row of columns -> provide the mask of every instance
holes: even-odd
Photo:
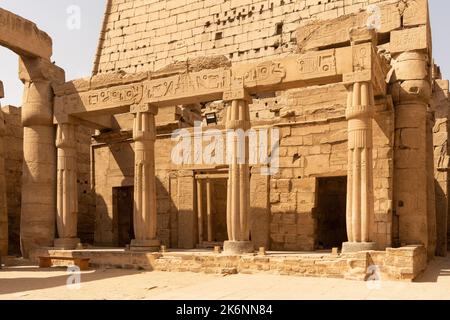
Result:
[[[156,181],[155,174],[155,147],[156,133],[155,116],[157,112],[157,107],[149,105],[137,105],[131,107],[131,112],[134,116],[133,134],[135,153],[134,215],[134,222],[135,238],[131,243],[131,250],[138,250],[154,251],[159,249],[160,243],[157,239]],[[57,129],[56,143],[57,151],[57,212],[56,219],[59,238],[54,241],[57,248],[73,249],[79,241],[77,237],[77,206],[76,151],[75,123],[59,123]],[[253,246],[250,240],[250,235],[248,219],[249,209],[249,183],[250,178],[248,160],[249,160],[248,137],[244,143],[244,156],[242,162],[239,154],[240,148],[238,136],[234,136],[232,144],[232,160],[229,171],[227,203],[227,224],[229,241],[225,242],[225,251],[236,252],[253,252]],[[227,129],[247,131],[250,127],[249,98],[243,97],[231,101],[227,111]],[[211,199],[212,195],[211,183],[208,179],[206,184],[207,202],[207,240],[212,242],[212,212]],[[203,228],[203,186],[199,181],[198,186],[198,213],[199,243],[203,242],[204,237]]]
[[[35,245],[44,246],[54,245],[60,248],[73,249],[79,241],[77,237],[77,218],[78,204],[76,168],[77,162],[75,124],[69,120],[58,123],[55,138],[52,114],[52,92],[47,74],[40,74],[40,77],[23,77],[26,85],[23,110],[24,124],[24,166],[22,221],[22,249],[26,252]],[[344,250],[354,250],[355,245],[360,249],[371,249],[374,245],[370,238],[370,219],[373,215],[372,125],[374,102],[372,85],[368,82],[357,82],[350,87],[347,111],[349,144],[347,224],[349,242],[344,245]],[[160,243],[157,239],[156,181],[155,174],[155,151],[156,131],[155,118],[157,107],[149,105],[138,105],[130,107],[134,118],[133,137],[135,145],[134,223],[135,237],[130,246],[134,250],[159,250]],[[227,199],[227,222],[228,240],[224,244],[224,251],[236,253],[252,252],[254,248],[250,238],[249,218],[250,202],[249,140],[245,138],[243,148],[237,135],[234,135],[231,146],[231,161],[229,171]],[[249,106],[251,99],[242,88],[226,96],[231,96],[226,111],[226,129],[235,131],[251,129]],[[199,240],[203,242],[202,185],[198,184]],[[211,201],[208,201],[207,215],[208,219],[207,240],[212,241]],[[54,241],[54,214],[55,210],[58,238]],[[207,198],[211,198],[211,184],[207,182]],[[29,76],[32,63],[23,65]],[[39,215],[34,214],[36,204],[44,214]],[[56,189],[56,209],[53,201]],[[42,239],[36,239],[36,234],[42,234]],[[55,145],[57,149],[57,158],[55,154]],[[243,149],[244,155],[240,155]]]

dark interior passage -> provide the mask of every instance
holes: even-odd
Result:
[[[226,219],[227,203],[227,179],[212,177],[209,181],[211,189],[210,207],[211,209],[211,243],[220,243],[228,240]],[[208,214],[207,207],[208,209],[207,179],[201,181],[202,185],[202,203],[203,209],[202,213],[203,217],[203,240],[204,244],[208,243]]]
[[[318,195],[317,218],[316,241],[316,249],[330,249],[334,247],[341,247],[343,242],[347,242],[346,223],[346,204],[347,182],[347,177],[334,177],[330,178],[324,178],[318,179]]]
[[[134,237],[133,215],[134,187],[132,186],[130,187],[118,187],[113,189],[114,211],[113,210],[114,220],[114,239],[119,247],[124,247],[129,244]]]
[[[226,220],[227,202],[227,179],[218,179],[213,181],[213,209],[214,207],[213,216],[213,241],[218,242],[222,242],[228,240]]]

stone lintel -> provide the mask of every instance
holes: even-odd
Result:
[[[139,113],[150,113],[154,115],[157,115],[158,113],[158,107],[154,105],[148,104],[143,104],[141,105],[132,105],[130,108],[130,113],[136,114]]]
[[[358,71],[370,70],[373,66],[377,67],[375,73],[383,73],[384,69],[376,66],[383,65],[371,42],[347,47],[311,52],[305,54],[293,55],[268,61],[256,63],[242,63],[229,68],[211,69],[157,79],[148,79],[128,84],[123,84],[122,79],[115,87],[111,82],[109,87],[55,97],[55,114],[62,113],[76,116],[89,114],[97,115],[128,113],[131,106],[149,104],[161,107],[218,100],[249,99],[248,95],[264,92],[271,92],[318,85],[322,85],[341,82],[344,75]],[[81,81],[81,87],[85,88],[93,86]],[[60,86],[56,86],[56,92],[65,92]],[[373,87],[377,90],[385,92],[379,85]],[[378,77],[384,80],[384,73]]]
[[[45,81],[51,81],[53,86],[63,84],[65,81],[65,71],[61,68],[54,64],[49,60],[41,58],[37,58],[19,57],[19,77],[22,82]]]
[[[0,8],[0,45],[7,47],[21,56],[38,57],[49,60],[52,55],[52,39],[44,32],[37,28],[36,24],[4,9]]]
[[[227,91],[226,90],[223,94],[223,100],[225,101],[240,100],[244,100],[250,103],[252,102],[252,98],[249,94],[245,88],[237,88],[239,89],[234,89]]]
[[[390,50],[391,54],[396,54],[409,51],[422,51],[426,53],[428,52],[428,48],[430,47],[429,30],[427,26],[423,25],[418,27],[400,30],[394,31],[391,34]]]

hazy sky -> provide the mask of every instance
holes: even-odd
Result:
[[[52,37],[54,45],[54,53],[52,59],[66,71],[66,80],[89,76],[91,73],[102,21],[105,4],[105,0],[0,0],[0,7],[13,12],[36,23],[40,29],[45,31]],[[447,17],[450,10],[450,0],[429,0],[433,33],[433,51],[436,62],[440,65],[445,76],[450,77],[450,45],[449,36],[450,22]],[[3,82],[5,87],[5,98],[0,102],[3,106],[9,104],[20,106],[22,97],[22,84],[18,79],[18,67],[17,56],[6,49],[0,47],[0,78]],[[80,9],[80,28],[68,28],[68,22],[76,11],[66,12],[74,9],[74,5]]]
[[[53,53],[52,60],[66,71],[66,79],[70,80],[87,76],[91,74],[105,8],[105,0],[0,0],[0,7],[15,13],[36,23],[40,29],[48,33],[53,38]],[[18,79],[18,60],[17,55],[4,48],[0,47],[0,79],[5,85],[5,99],[1,100],[2,105],[12,104],[17,106],[21,106],[23,84]],[[68,22],[73,22],[71,18],[76,11],[66,12],[73,9],[74,4],[80,9],[80,28],[68,28]]]

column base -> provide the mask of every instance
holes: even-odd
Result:
[[[253,253],[254,251],[254,246],[252,242],[250,241],[226,241],[225,240],[223,249],[225,254],[238,254]]]
[[[160,241],[156,239],[152,240],[139,240],[135,239],[131,241],[130,248],[131,251],[138,251],[155,252],[159,252],[161,243],[160,242]]]
[[[80,239],[78,238],[59,238],[54,240],[54,246],[56,249],[65,250],[73,250],[77,248],[80,243]]]
[[[344,242],[342,248],[342,253],[348,253],[366,251],[373,251],[377,249],[377,246],[375,242]]]

